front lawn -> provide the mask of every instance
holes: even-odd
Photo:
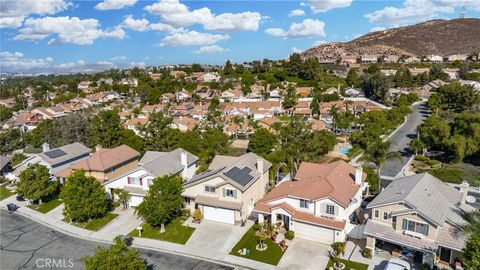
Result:
[[[265,240],[265,244],[267,245],[267,249],[264,251],[259,251],[255,248],[258,243],[257,237],[255,235],[255,230],[252,226],[246,233],[242,238],[233,248],[229,254],[233,255],[273,265],[277,265],[284,253],[279,245],[280,244],[275,243],[269,238]],[[248,255],[243,256],[237,252],[242,249],[245,248],[249,251]]]
[[[104,217],[99,218],[90,220],[89,222],[79,223],[72,222],[71,224],[72,224],[78,227],[93,231],[98,231],[118,216],[118,214],[111,213],[107,213]],[[69,223],[68,219],[64,219],[63,221]]]
[[[188,240],[196,229],[192,227],[183,226],[183,222],[186,220],[182,217],[178,217],[166,226],[166,230],[164,233],[160,233],[160,229],[155,228],[147,224],[142,224],[143,231],[141,237],[146,238],[170,242],[185,245]],[[138,231],[139,230],[135,229],[128,234],[134,237],[139,237]]]
[[[36,205],[32,205],[28,206],[30,208],[42,213],[46,213],[52,210],[62,204],[62,201],[59,199],[54,199],[47,202],[45,202],[41,204]]]
[[[361,263],[347,260],[341,259],[341,262],[345,264],[345,269],[365,270],[367,270],[369,265]],[[330,269],[330,267],[333,267],[333,263],[332,259],[330,259],[327,265],[326,270]]]
[[[0,201],[9,197],[15,193],[10,191],[5,187],[0,187]]]

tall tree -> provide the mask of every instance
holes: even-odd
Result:
[[[56,182],[50,181],[50,174],[48,168],[42,165],[38,164],[34,164],[29,166],[21,172],[19,177],[20,179],[17,185],[17,193],[28,199],[35,200],[44,198],[54,194],[54,193],[58,191],[58,183]]]
[[[97,247],[95,253],[92,257],[86,256],[81,258],[86,270],[107,270],[114,269],[133,270],[148,269],[148,264],[146,260],[142,258],[140,253],[136,250],[132,248],[128,248],[125,242],[118,238],[116,238],[113,245],[107,248]]]
[[[358,70],[355,68],[351,68],[348,73],[346,79],[346,84],[349,86],[357,87],[360,85],[360,81],[358,75]]]
[[[108,212],[107,197],[105,190],[98,180],[90,176],[86,176],[83,170],[74,171],[65,181],[61,194],[62,202],[63,200],[65,206],[64,211],[64,215],[72,221],[77,222],[85,222],[91,219],[102,217]]]
[[[277,143],[277,141],[276,136],[267,130],[263,128],[259,128],[261,129],[256,129],[254,133],[251,135],[248,146],[248,150],[259,155],[265,156],[267,154],[274,149]]]
[[[115,147],[121,144],[121,127],[120,118],[117,110],[108,110],[104,111],[101,111],[98,115],[93,117],[90,129],[89,131],[91,140],[94,145],[100,145],[103,147],[108,148]]]
[[[376,166],[376,172],[379,179],[379,187],[381,187],[381,182],[380,173],[381,169],[385,166],[386,162],[393,159],[400,159],[400,154],[397,152],[390,152],[389,150],[392,143],[389,141],[385,141],[377,140],[376,142],[368,146],[363,155],[362,160],[374,163]]]
[[[234,70],[232,65],[230,61],[231,60],[227,60],[224,66],[223,67],[223,73],[226,75],[230,75],[234,73]]]

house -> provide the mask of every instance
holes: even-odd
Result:
[[[312,110],[310,107],[310,102],[306,101],[298,101],[296,105],[289,110],[291,110],[293,115],[306,117],[310,117],[312,114]]]
[[[152,80],[157,80],[161,79],[161,78],[163,74],[159,73],[150,73],[149,76]]]
[[[207,171],[185,182],[183,195],[186,201],[186,207],[192,212],[197,208],[201,210],[204,219],[207,220],[231,224],[239,224],[245,222],[254,208],[256,202],[263,197],[267,190],[269,185],[269,170],[273,164],[253,153],[248,153],[238,157],[216,155]]]
[[[168,109],[168,110],[171,116],[175,117],[190,116],[193,110],[194,106],[192,103],[181,103],[183,104],[172,106]]]
[[[412,57],[409,57],[405,59],[404,60],[405,63],[418,63],[422,61],[417,57],[415,56],[410,56]]]
[[[135,132],[135,134],[140,135],[141,133],[141,127],[145,126],[148,123],[149,119],[147,116],[141,116],[137,117],[133,117],[126,122],[127,129],[129,129]]]
[[[90,86],[93,83],[90,81],[82,81],[77,85],[77,89],[83,91],[89,90]]]
[[[350,87],[347,87],[344,92],[346,96],[351,97],[360,97],[364,96],[362,89]]]
[[[254,211],[260,223],[267,221],[272,224],[278,224],[286,230],[293,230],[297,237],[325,244],[331,244],[335,242],[344,242],[348,233],[355,225],[350,222],[357,216],[361,203],[363,191],[367,189],[368,185],[364,183],[366,176],[361,167],[356,168],[342,160],[322,164],[303,162],[300,166],[294,178],[290,180],[281,182],[255,205]]]
[[[66,115],[63,110],[59,107],[37,107],[30,112],[33,114],[38,114],[42,115],[43,119],[52,119],[62,117]]]
[[[383,75],[388,76],[392,76],[396,74],[397,72],[397,70],[393,69],[381,69],[380,71]]]
[[[416,67],[412,68],[408,68],[409,71],[412,76],[416,76],[423,73],[427,73],[429,72],[429,68],[419,68]]]
[[[447,58],[449,62],[459,61],[462,62],[466,62],[468,57],[467,55],[461,54],[456,54],[448,56],[448,58]]]
[[[282,94],[282,90],[278,88],[271,90],[269,94],[270,98],[279,99],[281,99],[283,97]]]
[[[239,99],[243,97],[243,92],[241,90],[237,90],[229,89],[221,93],[221,97],[222,99],[235,100]]]
[[[51,149],[48,143],[43,144],[41,153],[33,154],[23,161],[20,165],[16,166],[11,176],[13,179],[17,179],[20,173],[28,166],[32,164],[39,164],[47,167],[51,175],[55,175],[56,173],[61,171],[72,165],[82,161],[88,158],[90,153],[91,153],[91,149],[87,147],[80,143],[76,142],[77,143],[68,144],[57,148]]]
[[[113,198],[113,189],[122,189],[128,192],[130,196],[129,202],[129,206],[137,206],[142,202],[145,195],[147,194],[149,187],[152,183],[153,179],[168,175],[179,174],[186,180],[191,179],[194,175],[197,169],[198,163],[198,158],[190,153],[180,148],[178,148],[170,152],[165,152],[147,151],[138,163],[138,165],[112,179],[105,182],[104,185],[106,191]]]
[[[429,62],[435,63],[439,63],[443,62],[443,58],[442,56],[431,54],[433,55],[429,55],[426,57]]]
[[[361,63],[368,64],[370,64],[377,63],[378,59],[379,58],[375,55],[362,55],[361,58]]]
[[[450,80],[456,80],[460,79],[458,77],[460,69],[458,68],[445,68],[441,71],[447,74],[449,76]]]
[[[134,168],[138,165],[138,158],[140,157],[140,153],[133,149],[125,145],[119,145],[121,146],[109,149],[97,147],[96,152],[88,158],[76,163],[61,171],[60,171],[54,175],[61,180],[69,176],[73,171],[84,170],[87,176],[92,176],[102,183],[115,178],[124,173]]]
[[[212,72],[208,72],[204,74],[203,74],[197,78],[197,81],[200,82],[219,82],[221,80],[221,76],[217,73]]]
[[[178,70],[173,70],[169,72],[170,76],[176,79],[179,79],[186,76],[186,73],[184,71]]]
[[[297,96],[302,97],[307,97],[311,95],[313,88],[314,87],[298,87],[294,89]]]
[[[196,128],[200,123],[201,122],[197,120],[189,117],[185,117],[181,116],[179,117],[175,117],[170,127],[178,129],[183,132],[188,131],[190,131]]]
[[[6,107],[11,108],[14,106],[15,106],[16,103],[14,98],[10,98],[6,99],[0,99],[0,105],[2,105]]]
[[[398,55],[390,54],[389,55],[385,55],[383,58],[384,62],[391,63],[397,63],[399,59],[399,56]]]
[[[270,132],[274,134],[276,134],[275,125],[281,125],[282,123],[282,122],[279,118],[275,117],[270,117],[268,118],[264,118],[257,121],[257,123],[259,127],[267,129]]]
[[[35,129],[38,124],[44,120],[43,115],[38,113],[22,112],[21,112],[12,116],[12,118],[6,123],[11,127],[16,127],[20,128],[23,132],[27,132],[32,130]]]
[[[138,87],[138,80],[135,78],[123,78],[120,83],[123,85],[128,85],[129,89],[130,88]]]
[[[472,207],[466,204],[468,185],[465,181],[460,187],[460,191],[427,173],[422,173],[396,179],[389,185],[371,202],[367,206],[371,216],[364,229],[364,233],[367,237],[367,247],[374,249],[378,242],[390,243],[396,246],[409,248],[419,255],[419,263],[427,263],[432,266],[437,262],[442,261],[451,264],[455,258],[461,258],[461,251],[465,244],[465,238],[462,228],[466,223],[462,215],[467,211],[471,211]]]
[[[11,160],[11,156],[8,156],[0,155],[0,176],[2,176],[10,172],[11,168],[10,164]]]
[[[176,97],[175,94],[171,93],[164,93],[163,95],[162,93],[161,102],[164,104],[174,101],[175,101]]]

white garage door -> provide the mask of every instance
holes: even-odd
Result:
[[[131,207],[135,207],[139,205],[143,200],[143,196],[130,195],[132,196],[130,196],[129,205]]]
[[[204,219],[207,220],[225,223],[232,224],[234,224],[234,220],[235,214],[234,210],[231,210],[222,208],[218,208],[207,206],[202,207],[204,211],[203,216],[204,214]]]
[[[301,238],[321,243],[328,244],[332,244],[334,241],[334,230],[332,230],[325,228],[304,223],[296,222],[295,221],[294,228],[295,236]]]

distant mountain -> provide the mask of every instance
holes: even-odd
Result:
[[[349,42],[341,43],[326,43],[307,50],[301,54],[305,57],[316,57],[320,59],[324,59],[335,60],[350,56],[358,56],[364,54],[374,54],[378,55],[387,54],[424,56],[430,54],[437,54],[442,56],[446,56],[454,54],[470,54],[473,52],[480,52],[480,19],[467,18],[463,19],[443,20],[433,20],[410,26],[389,29],[382,31],[378,31],[369,33]]]

